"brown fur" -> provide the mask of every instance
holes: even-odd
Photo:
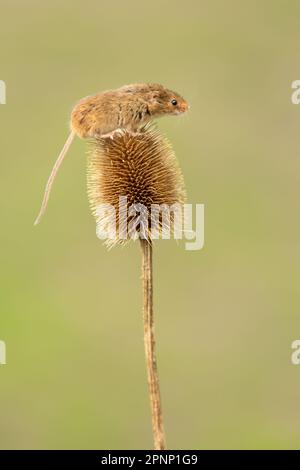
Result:
[[[81,138],[96,137],[107,134],[119,128],[124,128],[130,130],[136,130],[139,126],[144,124],[154,118],[166,115],[175,115],[187,111],[188,105],[184,99],[177,93],[167,89],[161,85],[157,84],[135,84],[124,86],[116,90],[111,91],[107,91],[82,99],[74,108],[71,115],[71,130]],[[177,100],[177,105],[172,104],[173,99]]]
[[[58,158],[48,179],[45,190],[41,208],[35,223],[38,224],[46,209],[52,187],[58,171],[64,159],[73,140],[76,135],[82,138],[95,138],[104,137],[118,129],[123,129],[133,131],[137,130],[154,118],[166,115],[173,115],[180,114],[188,110],[188,104],[180,95],[158,84],[133,84],[124,86],[118,89],[106,91],[95,95],[84,98],[73,108],[70,121],[71,132]],[[176,104],[172,104],[172,100],[176,100]]]

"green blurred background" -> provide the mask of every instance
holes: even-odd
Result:
[[[185,177],[189,202],[205,203],[205,248],[191,253],[173,241],[159,241],[155,248],[155,306],[158,360],[168,446],[173,449],[258,448],[300,448],[300,366],[291,365],[291,342],[300,337],[300,297],[299,286],[300,230],[299,214],[300,178],[299,137],[300,107],[291,103],[291,82],[299,78],[300,5],[297,0],[233,1],[76,1],[0,0],[0,78],[7,84],[7,104],[0,106],[1,196],[1,270],[0,339],[7,343],[7,365],[0,366],[0,448],[5,449],[52,448],[151,449],[152,441],[144,359],[141,304],[140,251],[137,243],[108,252],[96,237],[86,195],[86,143],[77,139],[58,176],[47,213],[40,226],[33,227],[48,174],[68,134],[68,118],[73,104],[84,95],[134,82],[160,82],[182,94],[192,105],[188,116],[161,119],[158,126],[172,141]]]

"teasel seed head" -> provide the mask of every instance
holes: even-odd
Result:
[[[155,223],[153,217],[153,205],[173,208],[176,207],[181,210],[186,199],[183,177],[175,155],[168,140],[160,134],[158,130],[152,126],[147,126],[135,132],[124,130],[117,130],[108,137],[96,139],[91,144],[91,149],[89,153],[87,171],[88,195],[92,212],[96,219],[97,226],[101,226],[101,231],[109,235],[104,242],[109,247],[128,241],[139,231],[139,238],[145,238],[150,242],[154,239],[154,231],[163,237],[166,232],[173,233],[175,228],[174,211],[170,212],[169,227],[161,212]],[[100,209],[110,207],[114,208],[113,212]]]

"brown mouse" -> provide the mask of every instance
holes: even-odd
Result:
[[[134,84],[127,85],[115,90],[110,90],[91,96],[84,98],[78,102],[72,110],[70,124],[71,132],[54,166],[47,183],[41,208],[34,225],[38,224],[46,209],[51,189],[58,170],[73,140],[76,135],[83,139],[88,138],[94,138],[107,137],[115,130],[121,128],[129,130],[136,131],[143,125],[155,118],[167,115],[176,115],[181,114],[187,111],[189,107],[187,103],[179,94],[168,89],[158,84]]]

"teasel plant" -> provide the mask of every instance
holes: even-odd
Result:
[[[168,140],[151,123],[135,132],[127,130],[117,130],[108,137],[92,140],[88,157],[87,176],[88,196],[92,212],[95,217],[100,236],[108,248],[137,239],[141,247],[142,261],[143,307],[144,341],[148,385],[152,418],[152,427],[155,450],[166,450],[166,445],[155,346],[153,300],[153,250],[154,238],[161,237],[166,239],[166,232],[172,234],[176,228],[176,221],[172,211],[168,220],[163,220],[162,214],[153,219],[153,207],[175,207],[182,209],[186,198],[183,177],[176,157]],[[140,209],[138,216],[132,207]],[[107,207],[115,209],[107,212]]]

